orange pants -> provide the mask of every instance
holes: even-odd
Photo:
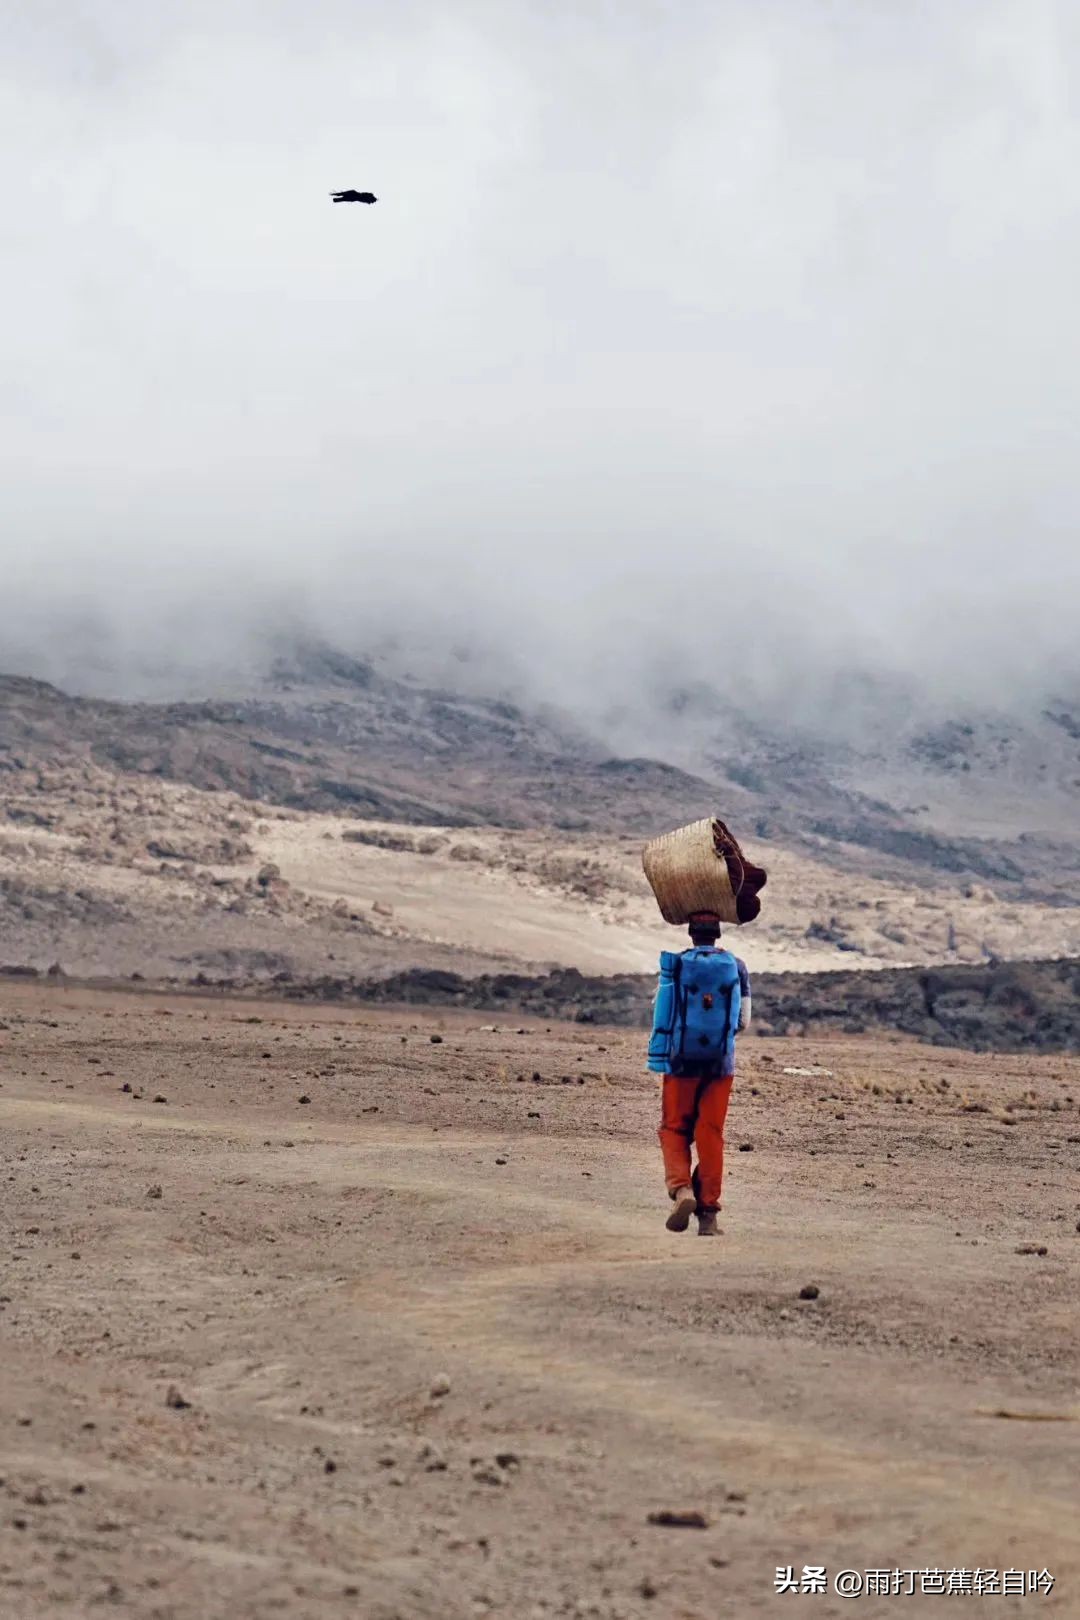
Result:
[[[663,1156],[666,1181],[669,1194],[684,1186],[692,1186],[698,1197],[700,1210],[720,1209],[724,1151],[724,1127],[734,1076],[707,1078],[665,1075],[662,1084],[661,1123],[658,1134]],[[691,1173],[691,1143],[696,1146],[698,1159],[697,1168]]]

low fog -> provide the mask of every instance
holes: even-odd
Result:
[[[379,5],[331,0],[42,1],[5,20],[2,439],[0,668],[101,691],[214,690],[294,635],[317,635],[421,676],[555,701],[586,715],[658,702],[667,690],[705,680],[755,701],[831,707],[848,671],[868,671],[934,705],[1037,699],[1077,676],[1080,202],[1080,12],[1064,0],[844,3],[804,0],[556,5],[504,0]],[[330,190],[351,185],[378,193],[375,207],[332,205]]]

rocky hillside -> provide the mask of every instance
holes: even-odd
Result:
[[[816,971],[1080,953],[1080,874],[1075,827],[1059,813],[1071,788],[1080,723],[1061,705],[1005,738],[965,723],[935,736],[909,727],[861,747],[692,702],[672,709],[659,758],[616,755],[567,717],[425,687],[322,648],[301,647],[231,694],[202,702],[130,703],[70,695],[18,675],[0,678],[0,962],[185,981],[200,973],[248,977],[393,974],[414,966],[474,974],[576,967],[593,975],[647,969],[665,936],[639,868],[643,838],[680,822],[719,810],[771,874],[762,922],[746,932],[744,949],[757,968]],[[1024,827],[1012,813],[1021,780],[1029,780]]]
[[[324,647],[300,647],[234,696],[195,703],[123,703],[67,696],[40,682],[0,676],[0,770],[55,766],[77,758],[135,778],[156,778],[287,807],[424,825],[527,827],[644,835],[718,808],[742,833],[831,858],[849,869],[917,884],[981,880],[1028,899],[1071,905],[1080,901],[1076,807],[1080,797],[1080,715],[1060,703],[1020,720],[960,720],[927,728],[894,707],[859,725],[860,743],[811,723],[780,725],[724,707],[714,695],[673,698],[653,758],[617,756],[564,715],[532,712],[499,700],[470,698],[396,679]]]
[[[715,796],[715,785],[655,760],[615,758],[565,722],[525,713],[506,703],[470,700],[377,676],[368,666],[328,657],[312,666],[302,686],[282,669],[258,695],[196,703],[123,703],[68,696],[42,682],[0,676],[0,771],[55,767],[79,759],[139,778],[157,778],[293,808],[425,824],[584,827],[603,826],[641,832],[696,813]]]

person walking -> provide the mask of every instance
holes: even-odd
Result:
[[[696,1213],[700,1236],[719,1235],[717,1218],[721,1205],[725,1121],[733,1084],[736,1036],[750,1026],[751,990],[746,964],[718,944],[721,932],[719,917],[710,913],[696,913],[689,920],[691,947],[679,953],[663,952],[648,1057],[648,1070],[662,1074],[661,1121],[658,1133],[671,1209],[665,1222],[669,1231],[684,1232]],[[696,1146],[697,1164],[691,1169],[691,1148]]]

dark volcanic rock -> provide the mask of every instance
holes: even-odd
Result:
[[[769,1034],[895,1031],[937,1044],[988,1050],[1072,1050],[1080,1046],[1080,958],[1056,961],[998,963],[982,967],[952,966],[930,969],[894,969],[871,972],[843,971],[814,974],[755,974],[754,1005],[768,1021]],[[512,974],[485,975],[469,978],[442,970],[414,969],[379,979],[322,978],[281,985],[278,992],[292,999],[467,1007],[484,1011],[509,1010],[579,1022],[645,1028],[649,1026],[655,981],[651,976],[588,977],[573,969],[560,969],[541,977]]]

